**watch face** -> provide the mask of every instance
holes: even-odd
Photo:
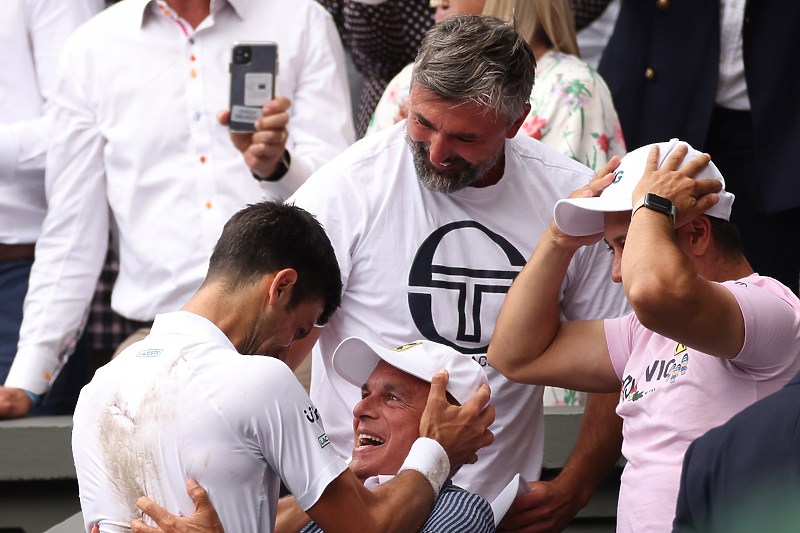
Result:
[[[672,202],[667,199],[651,193],[648,193],[645,197],[645,205],[649,207],[654,207],[661,211],[668,212],[672,209]]]

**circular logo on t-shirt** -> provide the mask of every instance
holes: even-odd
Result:
[[[410,269],[408,302],[411,315],[417,328],[426,339],[449,346],[465,354],[485,354],[503,300],[512,282],[525,264],[525,258],[508,240],[475,221],[458,221],[442,226],[429,235],[418,249]]]

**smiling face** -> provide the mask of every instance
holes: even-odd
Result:
[[[518,127],[508,125],[506,121],[493,110],[486,110],[485,106],[472,102],[456,103],[445,100],[423,86],[415,85],[411,91],[409,99],[409,115],[406,124],[406,139],[412,152],[417,176],[426,188],[443,193],[455,192],[468,186],[481,187],[494,184],[502,177],[505,140],[514,136]]]
[[[381,361],[362,387],[362,400],[354,407],[354,440],[353,457],[349,467],[361,481],[376,475],[395,475],[402,465],[413,443],[419,436],[419,426],[422,414],[425,408],[431,384]]]

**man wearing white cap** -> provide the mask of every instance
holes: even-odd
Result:
[[[585,391],[621,391],[617,412],[623,419],[623,453],[628,460],[622,479],[618,512],[618,532],[670,531],[675,512],[683,454],[691,441],[709,429],[723,423],[746,406],[784,386],[800,368],[800,302],[789,289],[773,279],[756,275],[742,254],[735,228],[729,221],[733,195],[724,190],[724,180],[706,154],[700,154],[676,140],[635,150],[624,158],[614,175],[603,176],[556,205],[555,219],[510,290],[499,318],[488,354],[490,365],[514,381],[561,386]],[[598,242],[602,231],[614,258],[613,280],[622,283],[634,313],[620,319],[561,322],[556,298],[570,257],[582,246]]]
[[[413,342],[392,350],[354,336],[342,341],[333,356],[333,367],[337,374],[352,384],[361,388],[361,399],[353,410],[354,445],[349,466],[359,480],[372,489],[393,478],[410,452],[412,444],[419,436],[419,427],[430,389],[430,382],[440,369],[447,369],[449,376],[447,391],[449,400],[460,405],[469,400],[483,383],[488,383],[485,373],[477,362],[449,347],[426,340]],[[491,506],[480,495],[466,491],[448,481],[442,489],[429,518],[420,531],[444,533],[453,532],[474,533],[493,532],[495,528]],[[323,530],[295,505],[291,505],[291,500],[282,502],[278,516],[279,531],[296,530],[302,524],[302,533],[318,533]]]

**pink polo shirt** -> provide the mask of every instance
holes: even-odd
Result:
[[[605,332],[611,361],[622,385],[617,413],[623,418],[623,454],[628,461],[622,477],[618,508],[618,532],[669,532],[672,528],[684,454],[690,443],[711,428],[722,424],[747,406],[779,389],[800,370],[800,302],[790,290],[773,279],[754,274],[743,279],[722,283],[737,298],[745,323],[745,340],[741,352],[731,360],[714,357],[666,338],[645,328],[632,313],[624,317],[605,321]]]

